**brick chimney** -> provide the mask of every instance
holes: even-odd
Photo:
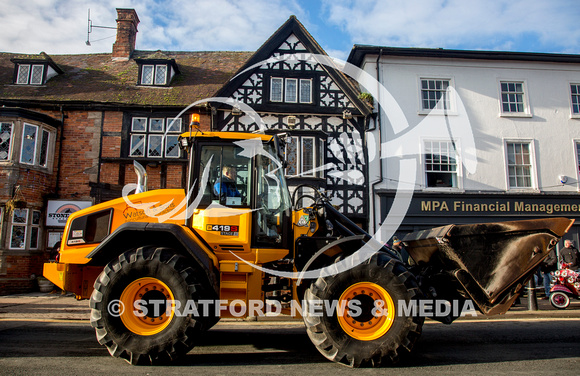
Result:
[[[117,31],[116,40],[113,46],[112,56],[113,60],[129,60],[132,54],[135,49],[137,29],[137,26],[140,22],[136,12],[134,9],[128,9],[116,8],[118,16],[117,20]]]

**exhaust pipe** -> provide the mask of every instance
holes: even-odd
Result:
[[[133,162],[135,169],[135,171],[137,175],[137,187],[135,193],[136,194],[144,192],[148,191],[147,190],[147,174],[146,170],[141,164],[136,161]]]

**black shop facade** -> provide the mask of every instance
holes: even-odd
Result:
[[[472,193],[446,194],[426,192],[415,192],[403,221],[396,234],[401,239],[406,233],[452,224],[469,224],[557,217],[564,217],[577,220],[569,231],[563,238],[560,245],[561,247],[564,239],[572,239],[577,249],[580,239],[580,194],[491,194]],[[395,191],[379,191],[381,216],[382,220],[387,216],[393,204],[395,196]]]

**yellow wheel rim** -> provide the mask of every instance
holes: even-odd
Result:
[[[157,334],[166,328],[171,321],[174,315],[174,309],[166,309],[168,301],[174,301],[174,295],[167,285],[158,279],[150,277],[144,277],[136,280],[130,283],[122,292],[120,299],[124,309],[120,316],[123,323],[127,329],[136,334],[145,336]],[[160,300],[164,301],[164,304],[158,304]],[[153,301],[153,304],[143,303]],[[140,310],[143,306],[147,310]]]
[[[350,336],[358,340],[369,341],[379,338],[385,334],[391,327],[395,318],[395,309],[393,301],[389,293],[383,288],[377,284],[369,282],[361,282],[349,286],[342,294],[339,299],[339,307],[345,309],[339,309],[338,315],[338,321],[342,329]],[[349,309],[352,305],[353,309]],[[353,308],[360,307],[360,309]]]

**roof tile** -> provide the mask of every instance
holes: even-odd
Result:
[[[113,61],[110,53],[96,54],[52,55],[52,59],[65,73],[52,78],[44,86],[13,85],[14,64],[11,59],[23,56],[9,53],[0,53],[0,99],[65,103],[70,102],[82,102],[127,105],[168,106],[186,106],[195,101],[213,96],[248,59],[252,56],[252,52],[199,52],[135,51],[133,58],[127,61]],[[175,76],[169,87],[137,86],[138,68],[135,58],[175,59],[182,74]],[[41,55],[31,55],[37,58]]]

